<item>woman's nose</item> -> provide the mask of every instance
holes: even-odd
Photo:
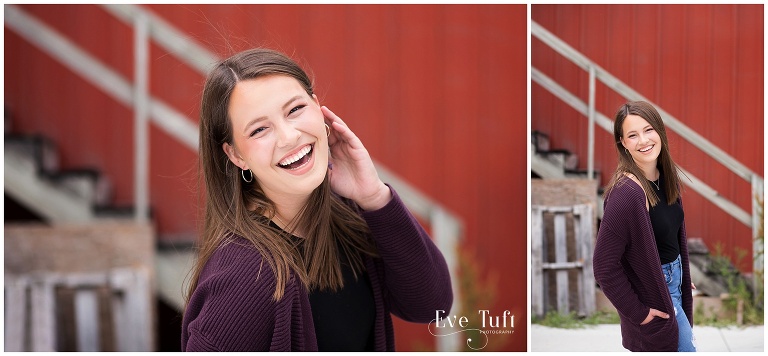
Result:
[[[289,147],[295,144],[298,140],[301,134],[296,128],[292,125],[288,123],[284,123],[277,126],[277,143],[278,147]]]

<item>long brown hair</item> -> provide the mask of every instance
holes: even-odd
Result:
[[[198,258],[194,265],[186,298],[187,302],[197,286],[201,272],[209,259],[218,248],[235,240],[239,235],[258,251],[274,272],[277,286],[272,297],[276,300],[282,298],[285,287],[291,278],[298,278],[308,290],[319,289],[337,289],[344,286],[339,262],[339,248],[344,249],[356,278],[365,269],[362,254],[376,256],[375,246],[368,238],[370,228],[352,207],[331,191],[328,174],[320,185],[311,194],[307,203],[298,214],[288,232],[271,227],[268,222],[276,213],[276,206],[263,192],[256,177],[249,183],[241,179],[240,169],[230,162],[222,147],[225,142],[233,145],[232,126],[228,111],[231,94],[238,82],[270,75],[283,75],[296,79],[311,98],[313,91],[312,81],[298,64],[282,53],[266,49],[251,49],[236,54],[216,64],[207,78],[203,91],[200,114],[199,161],[206,199],[202,231],[198,246]],[[302,248],[298,248],[289,232],[299,230],[306,233]]]
[[[675,203],[680,195],[680,179],[678,173],[679,169],[671,157],[664,123],[658,111],[649,103],[642,101],[630,101],[620,107],[616,112],[614,124],[614,138],[618,156],[618,166],[610,182],[606,187],[606,194],[615,186],[625,173],[630,173],[637,177],[646,193],[650,206],[654,206],[659,202],[659,198],[640,168],[634,161],[631,155],[620,142],[623,135],[623,123],[628,115],[636,115],[646,120],[659,135],[662,147],[657,162],[657,168],[662,172],[668,205]]]

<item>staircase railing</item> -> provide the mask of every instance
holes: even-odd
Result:
[[[149,149],[147,135],[148,126],[147,121],[151,121],[167,134],[195,152],[198,150],[198,127],[188,118],[161,100],[149,94],[146,83],[149,71],[146,58],[149,38],[150,39],[204,76],[219,59],[216,55],[199,45],[161,18],[137,5],[127,5],[101,4],[102,8],[134,29],[135,86],[118,73],[42,22],[15,5],[4,5],[5,25],[93,85],[127,107],[134,108],[136,135],[136,175],[135,180],[136,204],[144,205],[136,207],[138,221],[145,218],[148,210],[148,161]],[[451,274],[454,295],[458,295],[458,282],[455,278],[458,266],[457,245],[462,236],[463,224],[460,218],[394,174],[374,160],[380,178],[394,187],[410,211],[430,224],[434,241],[443,254]],[[438,338],[438,349],[443,350],[457,350],[460,346],[456,337]],[[461,306],[457,297],[453,305],[453,310],[459,310]]]
[[[641,100],[651,103],[660,113],[666,126],[737,175],[751,184],[752,213],[748,213],[689,172],[681,168],[682,172],[689,177],[690,181],[683,179],[685,184],[734,218],[752,229],[753,233],[753,252],[763,248],[756,239],[759,227],[758,203],[757,198],[763,196],[764,178],[751,170],[739,161],[699,134],[656,104],[652,102],[559,38],[534,21],[531,21],[531,34],[582,69],[589,73],[589,103],[585,103],[579,98],[565,89],[532,65],[531,70],[531,79],[588,118],[590,134],[588,138],[588,169],[592,175],[594,156],[594,124],[613,134],[613,121],[595,110],[594,99],[595,80],[599,80],[608,87],[628,100]],[[754,259],[755,267],[762,266],[762,257]]]

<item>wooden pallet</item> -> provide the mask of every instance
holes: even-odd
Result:
[[[575,309],[579,315],[588,316],[595,312],[595,284],[592,266],[593,244],[593,212],[590,205],[582,204],[564,207],[546,206],[533,206],[531,217],[531,259],[532,267],[531,288],[532,292],[531,301],[533,315],[542,318],[553,305],[560,314],[570,314],[572,304],[576,305]],[[566,220],[573,219],[572,239],[569,245]],[[552,226],[546,226],[544,216],[548,213],[553,213]],[[576,271],[575,285],[569,284],[569,271]],[[555,300],[551,300],[549,288],[555,286]],[[554,274],[555,284],[550,283],[550,274]],[[547,231],[552,231],[554,236],[547,236]],[[576,258],[568,259],[569,253]],[[577,299],[577,303],[572,303],[571,299]],[[554,255],[554,259],[547,257]]]
[[[38,273],[22,275],[5,275],[5,351],[152,351],[151,293],[149,273],[145,268],[119,268],[101,273]]]

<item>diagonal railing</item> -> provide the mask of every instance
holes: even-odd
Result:
[[[531,21],[531,34],[582,69],[589,73],[589,103],[584,103],[581,99],[564,88],[536,68],[531,67],[531,79],[589,119],[588,156],[588,169],[591,175],[594,168],[594,137],[593,132],[595,124],[612,134],[614,121],[595,110],[594,101],[595,81],[599,80],[608,87],[628,100],[641,100],[651,103],[660,113],[666,126],[677,133],[684,139],[746,181],[751,184],[752,213],[748,213],[730,200],[686,170],[680,169],[690,180],[683,180],[688,186],[734,218],[753,230],[753,252],[763,248],[757,240],[760,218],[757,197],[763,197],[764,178],[751,170],[739,161],[687,126],[681,121],[662,109],[613,75],[534,21]],[[762,258],[756,258],[754,262],[755,266],[762,266]]]
[[[127,5],[101,4],[102,8],[134,29],[136,63],[134,85],[114,70],[89,54],[74,43],[16,5],[4,5],[5,26],[52,57],[87,81],[125,106],[135,110],[137,136],[146,135],[147,125],[140,121],[150,121],[171,137],[183,144],[187,148],[198,152],[198,127],[188,118],[161,100],[152,96],[147,92],[146,81],[149,72],[148,63],[145,59],[147,43],[150,39],[204,76],[219,59],[216,55],[199,45],[161,18],[137,5]],[[394,187],[408,208],[417,216],[430,224],[435,242],[443,254],[451,272],[454,295],[458,295],[458,282],[455,278],[458,267],[457,245],[463,234],[463,224],[460,218],[385,168],[380,163],[374,162],[381,179]],[[146,136],[136,138],[137,150],[136,204],[147,204],[148,189],[146,182],[149,148]],[[438,348],[442,350],[457,350],[460,346],[456,337],[438,338]],[[137,219],[143,219],[147,211],[146,207],[137,207]],[[460,310],[459,299],[454,298],[453,310]]]

